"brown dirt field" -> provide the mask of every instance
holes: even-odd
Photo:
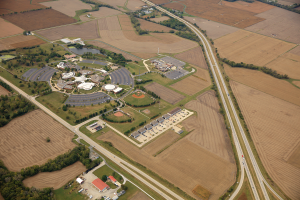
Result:
[[[264,3],[257,1],[252,2],[254,3],[249,3],[242,1],[229,2],[227,1],[222,1],[222,4],[226,6],[235,8],[239,9],[244,10],[255,13],[261,13],[269,10],[273,8],[274,8],[274,6]]]
[[[146,194],[142,192],[140,192],[136,193],[132,198],[131,196],[130,200],[151,200]]]
[[[5,87],[0,86],[0,97],[2,95],[6,96],[4,95],[8,95],[11,93],[9,91],[4,88]]]
[[[300,43],[300,15],[296,13],[276,7],[272,9],[257,15],[256,16],[267,19],[265,21],[255,24],[245,29],[247,30],[268,36],[280,39],[298,44]]]
[[[117,112],[113,114],[118,117],[123,116],[123,113],[121,112]]]
[[[114,48],[99,41],[93,40],[95,41],[89,41],[88,43],[102,48],[112,51],[116,53],[121,54],[127,59],[129,59],[135,61],[139,61],[141,60],[136,57],[126,53],[118,49]]]
[[[128,0],[127,7],[129,10],[135,11],[141,9],[143,5],[147,5],[145,3],[139,0]]]
[[[135,94],[131,95],[135,98],[144,98],[146,96],[143,94],[140,96],[138,96]]]
[[[171,9],[178,10],[182,12],[184,9],[184,5],[179,2],[172,2],[174,3],[170,3],[163,6]]]
[[[140,21],[141,27],[140,25],[141,29],[151,31],[159,31],[170,32],[168,31],[172,30],[174,29],[164,26],[148,21],[142,19],[138,19],[139,23]]]
[[[171,130],[167,130],[163,135],[159,137],[154,141],[152,142],[148,145],[143,148],[143,150],[147,153],[152,156],[153,155],[157,153],[157,152],[161,150],[165,147],[171,144],[172,144],[172,142],[179,138],[179,135],[173,131]]]
[[[267,64],[266,67],[268,67],[276,71],[281,74],[286,74],[291,78],[296,79],[300,79],[300,56],[295,55],[290,53],[285,53],[285,54],[279,57],[275,60]]]
[[[242,30],[240,30],[233,33],[220,38],[214,41],[215,45],[219,53],[222,58],[226,58],[232,61],[239,62],[243,62],[249,64],[253,64],[259,66],[263,66],[275,59],[280,55],[286,52],[295,46],[295,44],[290,43],[280,40],[268,37],[258,34]]]
[[[204,57],[203,52],[200,46],[189,50],[175,55],[175,57],[185,62],[187,62],[196,66],[206,69],[208,68]]]
[[[237,28],[232,26],[231,26],[208,20],[197,17],[190,17],[184,16],[184,18],[192,23],[196,23],[201,29],[206,30],[206,32],[209,38],[214,39],[212,40],[219,38],[223,36],[234,32],[240,29]]]
[[[161,17],[153,18],[149,19],[152,21],[159,22],[164,21],[169,19],[171,18],[167,16],[163,16]]]
[[[193,95],[197,93],[211,85],[211,82],[210,77],[208,71],[198,68],[196,73],[176,83],[171,85],[171,87],[179,91],[189,95]],[[202,77],[197,76],[197,73],[201,75]],[[206,78],[201,78],[204,77]]]
[[[95,0],[106,4],[108,4],[119,10],[126,11],[125,9],[118,7],[119,6],[124,7],[124,6],[126,2],[126,0],[112,0],[114,1],[110,0]]]
[[[23,33],[24,30],[16,26],[11,23],[8,22],[1,18],[0,19],[0,38],[12,35],[16,35],[17,34]]]
[[[183,121],[182,124],[188,132],[194,130],[193,132],[186,136],[186,139],[198,145],[216,155],[231,163],[235,163],[232,149],[230,139],[228,135],[222,115],[219,112],[219,105],[216,97],[214,91],[208,91],[197,97],[197,100],[191,101],[185,105],[186,108],[193,110],[197,112],[197,116],[193,116]]]
[[[277,1],[278,4],[290,6],[294,4],[294,3],[286,1],[280,0]]]
[[[107,16],[106,21],[108,28],[108,30],[121,30],[121,27],[117,16],[111,16],[113,17],[108,17]]]
[[[264,93],[239,83],[232,81],[230,84],[235,95],[249,129],[253,141],[260,158],[266,170],[272,179],[283,191],[290,199],[300,199],[300,169],[286,162],[296,149],[295,147],[300,144],[300,107],[287,102]]]
[[[79,37],[83,39],[83,40],[88,39],[92,39],[99,38],[99,34],[97,29],[98,29],[96,20],[88,22],[82,24],[78,24],[63,26],[44,30],[36,31],[36,33],[52,41],[60,39],[67,37]],[[88,31],[85,30],[90,30]]]
[[[132,25],[132,24],[128,15],[120,15],[118,16],[119,20],[120,24],[121,24],[122,30],[126,30],[133,31],[135,30],[133,26]]]
[[[170,2],[170,0],[151,0],[152,3],[157,4],[161,4]]]
[[[1,194],[0,195],[0,200],[5,200]]]
[[[237,199],[240,200],[248,200],[246,194],[244,193]]]
[[[52,1],[41,3],[43,5],[47,7],[53,7],[51,8],[67,15],[71,17],[73,17],[77,14],[76,13],[75,11],[85,9],[91,9],[91,6],[79,0],[60,0],[56,1]]]
[[[18,12],[35,9],[44,8],[45,8],[45,6],[38,4],[30,4],[30,1],[22,0],[1,0],[0,9],[0,15],[5,14],[11,13],[14,12]]]
[[[182,3],[188,7],[184,11],[192,15],[210,20],[233,26],[240,28],[245,28],[252,25],[262,21],[265,19],[255,16],[254,17],[255,13],[223,5],[218,5],[219,1],[215,0],[201,0],[197,1],[191,0],[186,0]]]
[[[298,46],[296,47],[290,51],[288,52],[299,56],[300,56],[300,46]]]
[[[58,26],[62,25],[69,24],[76,22],[76,20],[64,14],[52,9],[49,9],[45,10],[40,10],[21,13],[10,15],[5,15],[3,18],[8,21],[20,27],[25,30],[31,31],[41,29]]]
[[[0,40],[0,50],[11,49],[17,48],[28,47],[42,44],[46,43],[46,42],[34,36],[30,36],[18,35],[19,36],[15,36],[3,39]]]
[[[233,80],[251,87],[266,93],[284,100],[289,102],[300,106],[300,90],[288,82],[287,81],[278,79],[271,76],[255,70],[244,69],[240,68],[232,68],[226,65],[224,65],[226,74]]]
[[[40,189],[44,188],[53,187],[54,189],[58,189],[63,186],[69,181],[77,176],[86,170],[86,167],[79,161],[75,163],[58,171],[48,172],[43,172],[39,173],[33,177],[27,178],[23,181],[24,186],[29,188],[34,187]]]
[[[151,57],[155,57],[158,55],[154,53],[147,53],[133,52],[134,53],[130,53],[144,59],[153,58]]]
[[[300,142],[297,147],[293,152],[289,158],[288,158],[287,162],[292,165],[299,168],[300,170],[300,144],[299,146]]]
[[[88,14],[89,14],[93,16],[95,18],[101,18],[111,16],[117,15],[122,13],[121,12],[117,10],[105,7],[101,7],[100,6],[99,11],[97,11],[86,13],[85,14],[80,16],[80,19],[83,21],[89,20],[91,19],[85,16]]]
[[[156,157],[151,156],[142,149],[142,150],[133,145],[120,136],[114,133],[107,134],[107,133],[99,137],[104,141],[108,141],[113,143],[114,147],[118,149],[130,158],[143,165],[148,168],[183,190],[184,191],[195,198],[197,198],[192,192],[194,187],[199,184],[205,186],[212,194],[211,199],[216,200],[234,183],[236,170],[235,165],[222,159],[214,154],[213,154],[190,141],[184,138],[180,140],[164,151]]]
[[[293,82],[296,86],[300,87],[300,81],[293,81]]]
[[[199,185],[198,185],[193,189],[193,193],[198,196],[204,200],[208,200],[210,196],[211,193],[209,191],[203,187]]]
[[[62,154],[75,147],[76,145],[71,142],[74,134],[52,118],[40,110],[36,110],[12,120],[10,123],[0,129],[0,158],[4,163],[7,168],[11,171],[17,171],[30,166],[43,164],[49,160],[54,158],[61,154]],[[46,137],[49,137],[51,141],[46,143]]]
[[[159,96],[164,100],[174,105],[185,98],[184,96],[170,89],[155,82],[150,84],[144,87],[146,88],[146,89],[151,91],[158,95]]]

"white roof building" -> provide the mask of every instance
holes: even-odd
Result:
[[[71,78],[75,76],[75,73],[74,72],[71,72],[67,73],[62,73],[62,79],[67,79]]]
[[[117,88],[112,91],[115,93],[115,94],[120,92],[124,89],[120,87],[117,87]]]
[[[82,179],[78,177],[76,180],[79,184],[83,183],[83,180]]]
[[[67,44],[71,43],[71,41],[67,38],[63,38],[65,39],[61,39],[61,41]]]
[[[100,72],[105,73],[107,73],[107,71],[102,69],[101,68]]]
[[[112,84],[108,84],[104,86],[104,89],[109,92],[114,90],[116,87],[116,86]]]
[[[89,90],[91,90],[95,84],[96,83],[88,82],[83,82],[77,86],[78,89]]]
[[[65,68],[65,63],[64,62],[60,62],[57,66],[58,68],[63,69]]]
[[[88,79],[84,76],[86,75],[83,75],[79,77],[75,77],[75,81],[78,82],[83,82],[87,80]]]

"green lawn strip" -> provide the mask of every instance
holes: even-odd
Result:
[[[101,69],[105,66],[97,64],[87,63],[81,62],[83,63],[79,63],[76,65],[83,66],[84,66],[92,68],[94,68]],[[105,62],[104,60],[103,62]]]
[[[80,185],[76,182],[74,182],[70,188],[66,189],[64,189],[64,186],[56,190],[54,190],[54,195],[56,200],[83,200],[87,199],[87,196],[83,194],[78,192],[80,189]]]
[[[76,140],[78,137],[79,136],[75,134],[72,140],[72,142],[76,144],[76,145],[80,145],[79,144]]]
[[[132,74],[137,75],[147,72],[147,70],[145,66],[141,66],[135,63],[131,62],[132,63],[127,63],[125,66]]]
[[[167,112],[172,110],[175,106],[161,99],[159,99],[158,102],[153,105],[145,107],[135,107],[136,110],[141,110],[139,111],[146,115],[150,117],[151,118],[157,115],[160,115],[157,117],[159,117]],[[147,114],[143,112],[142,111],[146,110],[147,108],[150,112],[151,113]]]
[[[94,87],[90,90],[86,90],[80,89],[79,90],[78,92],[75,93],[80,94],[88,94],[96,92],[101,90],[101,87]]]
[[[81,139],[80,138],[80,142],[88,147],[90,146],[85,140]]]
[[[300,81],[300,79],[293,79],[289,78],[291,79],[283,79],[289,82],[291,84],[299,89],[300,89],[300,87],[294,84],[293,81]]]
[[[254,199],[252,194],[250,190],[250,187],[249,182],[247,177],[245,175],[245,178],[242,186],[239,192],[236,196],[235,198],[236,200],[240,198],[243,200],[252,200]],[[246,197],[246,199],[244,198],[242,197]]]
[[[115,176],[114,174],[114,170],[113,170],[106,165],[105,165],[101,167],[92,173],[94,174],[94,175],[101,179],[104,175],[108,177],[110,176],[114,176],[114,177],[118,182],[122,184],[123,180],[122,176],[121,176],[117,173],[115,171]],[[115,186],[114,188],[116,188]]]
[[[125,194],[119,197],[119,200],[126,200],[130,199],[136,194],[141,191],[131,183],[127,181],[125,184],[125,187],[126,185],[128,189],[127,190]]]

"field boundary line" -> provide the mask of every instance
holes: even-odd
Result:
[[[275,58],[269,62],[264,65],[265,66],[274,61],[280,57],[287,53],[298,46],[296,43],[295,46],[283,53],[279,55]],[[293,42],[293,44],[294,44],[294,43]]]

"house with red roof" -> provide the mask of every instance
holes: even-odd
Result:
[[[102,192],[108,189],[109,189],[109,187],[106,183],[101,180],[101,179],[98,178],[96,179],[91,183],[95,186],[96,190],[97,188],[99,192]]]
[[[122,185],[112,176],[109,176],[108,179],[117,186],[118,186]]]

